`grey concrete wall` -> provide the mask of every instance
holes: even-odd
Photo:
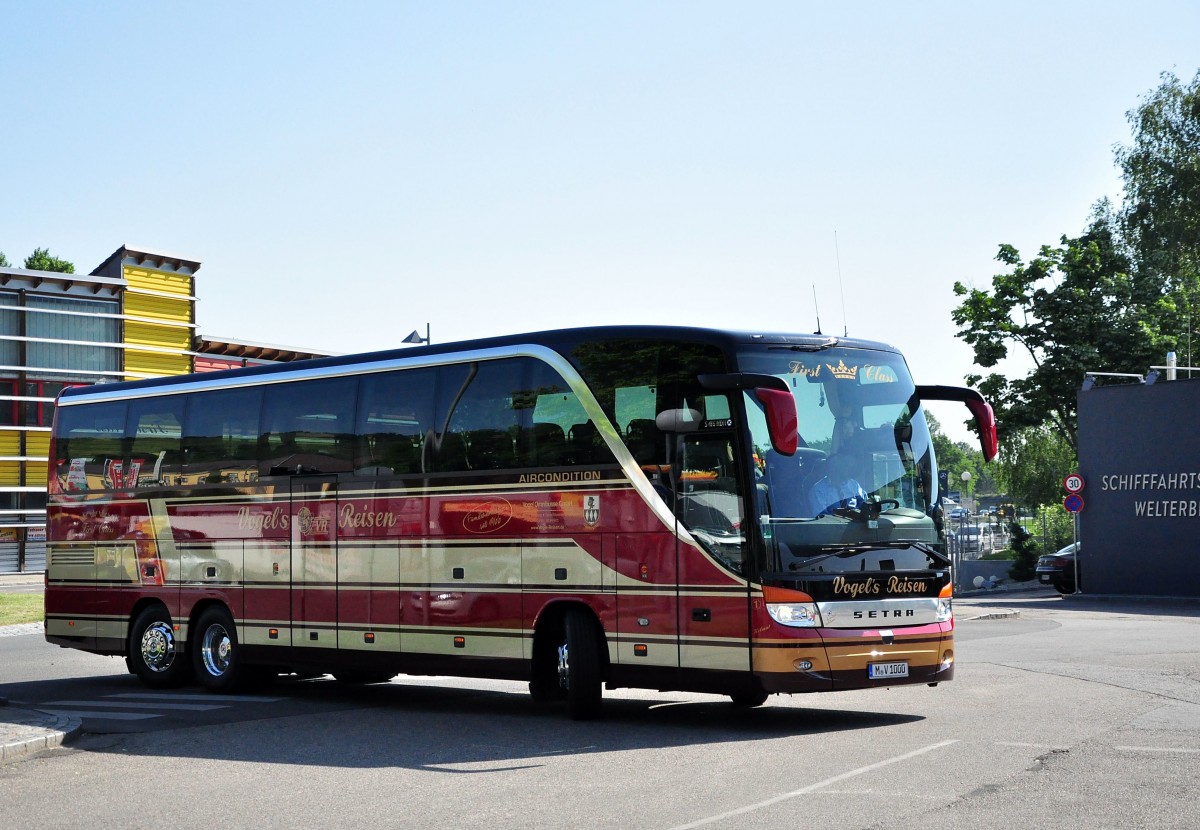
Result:
[[[1012,560],[965,560],[958,563],[955,575],[955,585],[957,590],[966,591],[975,590],[974,582],[975,576],[981,576],[986,580],[992,577],[1011,583],[1007,572],[1012,566]]]
[[[1084,478],[1084,508],[1080,514],[1081,588],[1087,594],[1200,597],[1200,430],[1196,429],[1200,407],[1200,380],[1178,380],[1146,386],[1139,384],[1099,387],[1078,393],[1080,473]]]

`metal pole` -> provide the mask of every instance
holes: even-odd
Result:
[[[1074,567],[1074,574],[1075,594],[1081,594],[1079,575],[1079,561],[1080,557],[1079,536],[1079,513],[1075,512],[1073,515],[1074,557],[1073,561]]]

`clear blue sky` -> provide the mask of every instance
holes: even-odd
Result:
[[[388,348],[428,321],[435,342],[559,326],[645,322],[804,332],[815,328],[814,286],[825,331],[882,340],[901,347],[920,382],[958,384],[972,370],[971,351],[953,336],[954,280],[987,285],[999,242],[1013,243],[1025,254],[1083,228],[1094,201],[1121,194],[1112,148],[1130,137],[1125,116],[1168,69],[1189,80],[1200,65],[1200,3],[1163,0],[1129,2],[631,3],[71,3],[0,0],[0,158],[5,196],[0,203],[0,249],[17,265],[39,245],[88,272],[123,243],[200,259],[198,323],[205,334],[344,352]]]

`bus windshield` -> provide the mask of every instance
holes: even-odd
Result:
[[[817,351],[766,345],[738,352],[738,368],[743,372],[776,376],[786,382],[796,402],[799,438],[797,451],[788,457],[772,447],[765,410],[752,390],[743,394],[752,443],[759,522],[779,569],[795,568],[798,561],[827,556],[834,548],[860,547],[903,549],[920,542],[923,549],[941,545],[940,523],[934,517],[936,471],[928,428],[915,387],[902,357],[894,352],[854,348],[828,348]]]

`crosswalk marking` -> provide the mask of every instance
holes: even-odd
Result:
[[[241,695],[215,695],[207,693],[194,694],[182,693],[167,693],[139,692],[137,693],[122,693],[106,696],[109,697],[154,700],[198,700],[228,702],[278,702],[284,698],[272,697]]]
[[[231,708],[235,703],[275,703],[284,698],[241,695],[223,695],[162,692],[116,693],[91,700],[61,700],[38,704],[38,708],[81,719],[90,718],[125,721],[144,720],[163,717],[173,712],[205,712]]]
[[[68,709],[58,709],[53,707],[45,706],[46,708],[66,716],[78,718],[100,718],[114,720],[142,720],[162,717],[161,714],[127,712],[109,712]]]
[[[133,709],[148,709],[148,704],[100,699],[99,700],[83,701],[76,700],[66,701],[54,701],[42,705],[51,708],[56,708],[76,706],[94,706]],[[228,707],[224,705],[209,705],[178,703],[156,702],[151,707],[156,709],[186,711],[209,711]]]

